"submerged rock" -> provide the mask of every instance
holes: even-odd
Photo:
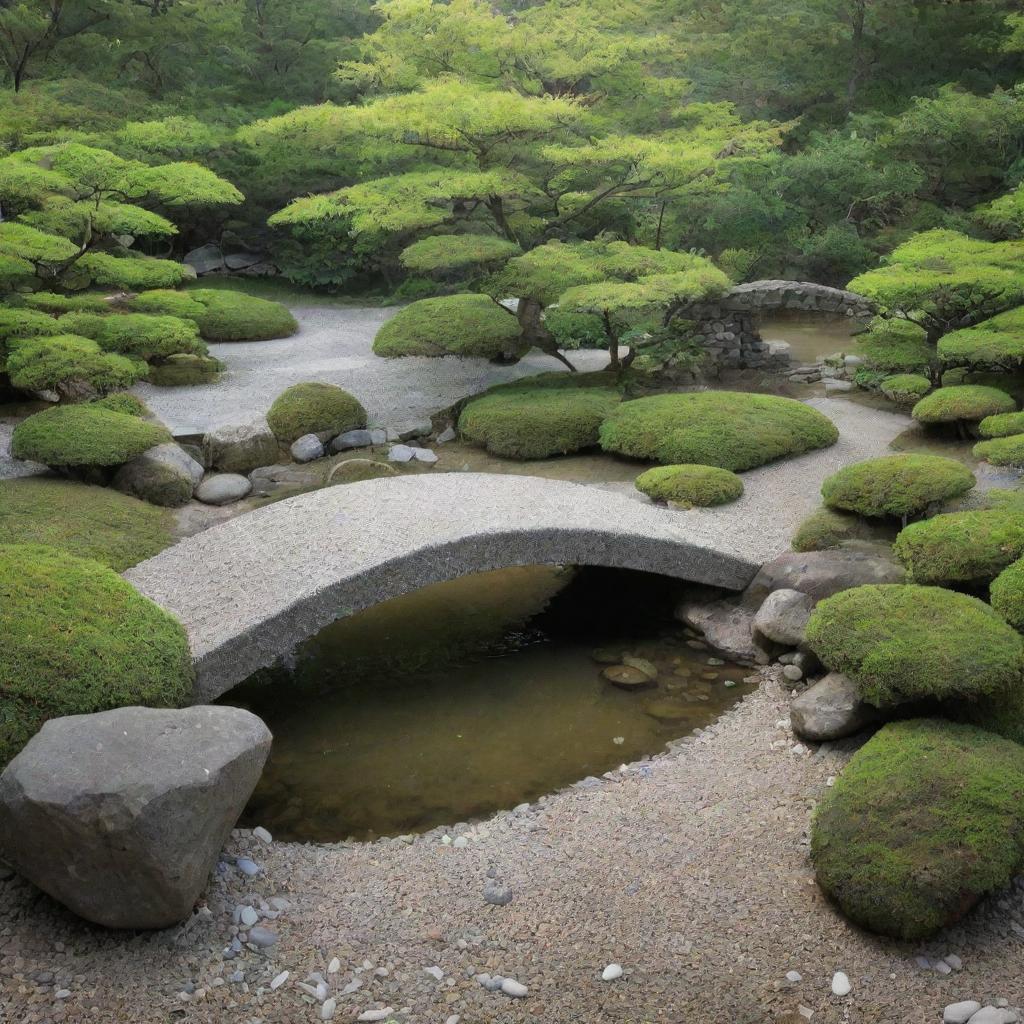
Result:
[[[601,673],[602,677],[622,689],[634,689],[651,686],[653,681],[646,673],[630,665],[621,664],[607,667]]]
[[[675,618],[704,634],[708,644],[735,661],[745,664],[753,664],[757,659],[757,650],[753,638],[753,611],[728,600],[719,600],[708,603],[687,601],[680,605],[675,612]]]

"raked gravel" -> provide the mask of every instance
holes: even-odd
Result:
[[[303,845],[261,841],[248,832],[236,833],[198,913],[184,926],[161,933],[113,935],[80,923],[16,878],[0,883],[0,1021],[55,1022],[193,1021],[214,1024],[295,1024],[323,1019],[482,1024],[605,1024],[760,1024],[769,1023],[936,1024],[948,1004],[967,999],[1024,1004],[1024,941],[1014,929],[1024,914],[1024,883],[987,901],[964,924],[922,945],[877,939],[852,928],[827,903],[813,881],[806,842],[812,808],[848,756],[848,748],[797,746],[786,725],[787,696],[770,668],[761,688],[709,729],[662,756],[473,825],[365,844]],[[243,906],[252,906],[277,941],[258,950],[244,945],[245,925],[233,923]],[[488,904],[482,890],[495,879],[515,892],[507,906]],[[528,991],[521,999],[491,989],[495,978],[510,979]],[[229,862],[243,854],[259,864],[259,873],[248,878]],[[963,969],[941,974],[929,965],[946,954]],[[849,978],[849,995],[833,995],[833,980],[840,971]],[[601,975],[610,963],[622,965],[622,976],[605,982]]]

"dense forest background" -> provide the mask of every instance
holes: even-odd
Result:
[[[137,249],[173,257],[210,240],[230,251],[263,252],[296,284],[351,291],[382,289],[415,299],[439,288],[427,252],[413,269],[399,257],[425,228],[499,238],[527,248],[542,240],[607,238],[709,255],[734,278],[789,276],[842,285],[915,232],[941,226],[989,238],[1019,233],[988,205],[1024,181],[1024,85],[1017,86],[1024,46],[1024,17],[1009,0],[553,0],[539,3],[408,0],[0,0],[0,138],[7,152],[59,142],[78,142],[154,166],[193,160],[233,183],[246,199],[241,205],[179,205],[176,236],[139,239]]]

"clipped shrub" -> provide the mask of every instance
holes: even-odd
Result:
[[[987,417],[1016,410],[1016,404],[1011,396],[996,388],[976,385],[959,385],[940,388],[923,398],[913,407],[912,416],[920,423],[931,424],[981,421]]]
[[[61,328],[73,333],[94,339],[104,350],[133,356],[143,360],[162,359],[178,353],[206,354],[206,345],[200,340],[198,326],[192,321],[171,316],[161,316],[137,313],[112,314],[106,315],[84,312],[67,314],[60,318]]]
[[[176,354],[157,364],[151,366],[148,375],[148,382],[156,386],[164,387],[183,386],[210,383],[216,380],[225,367],[222,362],[213,357],[188,354]]]
[[[928,371],[933,357],[923,329],[906,320],[877,317],[872,320],[867,331],[857,338],[858,349],[868,365],[876,370],[897,374],[917,374]]]
[[[0,306],[0,345],[9,338],[20,338],[53,335],[60,332],[55,318],[34,310]]]
[[[376,355],[388,358],[411,356],[437,357],[450,354],[494,358],[520,350],[519,337],[521,332],[517,317],[485,295],[473,294],[458,294],[420,300],[405,307],[383,324],[374,339],[373,350]]]
[[[839,434],[834,424],[819,411],[792,399],[756,394],[720,391],[657,395],[626,402],[615,408],[600,428],[600,442],[603,449],[633,458],[656,461],[663,464],[698,464],[716,466],[737,472],[834,444]]]
[[[34,461],[55,467],[83,467],[119,465],[129,461],[154,446],[171,440],[170,434],[163,426],[120,413],[97,407],[92,403],[55,407],[30,416],[15,427],[11,443],[11,452],[15,458]]]
[[[317,382],[293,384],[275,399],[267,415],[267,421],[278,440],[289,443],[306,434],[328,434],[334,436],[349,430],[366,427],[367,415],[362,405],[346,391],[334,385]]]
[[[999,437],[977,443],[972,450],[974,456],[995,466],[1001,466],[1024,467],[1024,433],[1011,436]]]
[[[1024,557],[1012,563],[999,574],[992,583],[990,589],[990,604],[1010,625],[1019,630],[1024,630]]]
[[[793,538],[791,546],[794,551],[801,552],[824,550],[838,547],[847,541],[871,539],[874,535],[871,526],[860,516],[823,507],[814,511],[802,521]]]
[[[883,395],[899,405],[914,405],[931,390],[932,385],[928,378],[914,374],[900,374],[883,379],[880,384],[880,389]]]
[[[1005,437],[1024,433],[1024,412],[1013,412],[994,415],[985,418],[979,423],[978,432],[982,438],[994,438]]]
[[[157,289],[141,292],[127,300],[128,307],[135,312],[156,315],[166,315],[194,321],[205,312],[205,306],[194,297],[192,292],[167,289]]]
[[[899,533],[894,544],[894,553],[916,583],[946,586],[981,586],[989,584],[1004,568],[1024,554],[1024,517],[1013,506],[942,514],[926,521],[911,524]]]
[[[597,446],[600,424],[621,399],[613,389],[597,387],[538,387],[498,388],[468,403],[459,418],[458,428],[464,438],[499,456],[517,459],[540,459]]]
[[[951,332],[943,336],[938,343],[938,353],[944,365],[953,366],[1010,368],[1020,366],[1024,361],[1024,309],[1015,308],[972,326]]]
[[[183,627],[166,612],[141,595],[112,569],[90,560],[70,556],[67,552],[39,545],[1,545],[0,550],[0,633],[5,638],[0,648],[0,764],[9,761],[49,717],[95,712],[128,705],[171,707],[183,705],[190,695],[193,676],[188,640]]]
[[[903,518],[919,514],[931,505],[963,495],[975,485],[975,476],[965,465],[952,459],[932,455],[900,454],[872,459],[845,467],[824,480],[821,491],[826,506],[871,517],[893,516]]]
[[[688,507],[716,506],[737,500],[743,493],[744,487],[741,479],[733,472],[716,467],[692,464],[655,467],[639,475],[635,482],[636,489],[656,501],[668,501]]]
[[[135,312],[176,317],[194,321],[198,326],[201,337],[206,341],[219,342],[268,340],[290,336],[298,330],[298,323],[287,308],[279,303],[227,289],[193,288],[186,291],[159,289],[144,291],[128,300],[127,306]]]
[[[807,625],[807,644],[828,668],[852,677],[864,701],[882,707],[924,699],[975,699],[986,696],[1009,694],[1024,685],[1024,640],[997,615],[993,608],[976,598],[947,589],[909,584],[882,584],[853,587],[825,599],[816,606]]]
[[[49,292],[35,292],[23,296],[23,301],[30,307],[47,313],[60,314],[76,311],[81,312],[107,313],[111,311],[112,304],[105,295],[98,293],[82,293],[66,295]]]
[[[11,340],[7,361],[7,371],[14,386],[27,391],[55,390],[60,394],[76,394],[83,385],[87,391],[103,393],[128,387],[146,376],[146,365],[120,355],[104,352],[93,340],[69,334],[65,335]]]
[[[811,833],[811,855],[819,885],[854,923],[874,932],[906,940],[921,939],[961,919],[982,896],[1011,882],[1024,854],[1024,820],[1019,796],[1024,789],[1024,748],[971,726],[936,720],[920,719],[886,725],[855,754],[815,811]]]
[[[150,415],[150,411],[143,401],[133,394],[126,392],[116,392],[97,400],[92,404],[97,407],[126,415],[138,417],[146,417]]]
[[[167,511],[114,490],[61,479],[25,478],[4,482],[0,488],[0,536],[9,544],[43,544],[79,557],[93,559],[120,572],[157,553],[172,543],[173,518]]]
[[[491,235],[460,234],[456,235],[434,235],[412,243],[401,252],[400,259],[405,267],[417,273],[432,273],[472,267],[480,268],[502,262],[523,252],[516,243]]]

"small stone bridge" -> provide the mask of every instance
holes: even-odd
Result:
[[[473,573],[526,564],[582,564],[641,570],[732,589],[745,587],[761,562],[728,551],[718,529],[708,522],[595,487],[533,477],[452,473],[376,480],[323,489],[272,504],[188,538],[125,573],[125,577],[144,594],[177,616],[186,627],[197,672],[195,702],[211,701],[337,619],[430,584]]]

